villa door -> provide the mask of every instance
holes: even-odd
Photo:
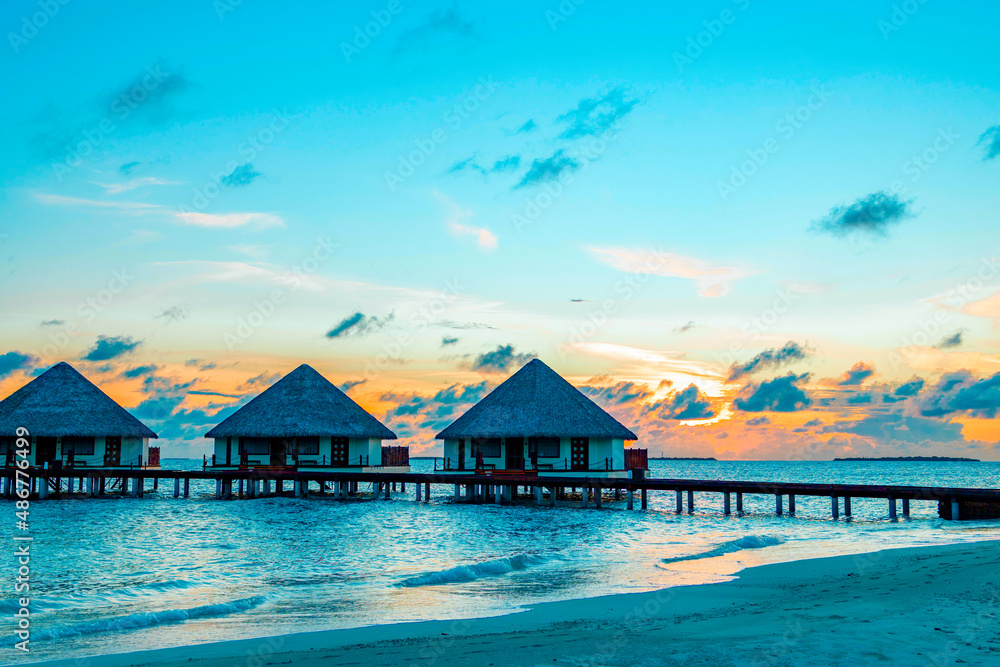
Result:
[[[121,437],[115,436],[109,436],[105,438],[104,467],[114,467],[120,465],[121,453]]]
[[[522,470],[524,467],[524,440],[522,436],[515,438],[506,438],[505,442],[506,446],[505,459],[505,468],[509,470]]]
[[[464,438],[458,440],[458,461],[457,466],[458,470],[465,470],[465,451],[466,451]]]
[[[272,438],[270,445],[270,465],[275,466],[282,466],[286,465],[286,455],[287,449],[286,444],[286,440],[281,438]]]
[[[35,464],[40,467],[47,463],[53,463],[56,459],[56,437],[38,437],[36,440],[36,451]]]
[[[571,438],[571,470],[578,471],[586,471],[589,467],[589,438]]]
[[[345,437],[333,437],[331,440],[331,465],[341,467],[347,466],[349,462],[348,453],[349,455],[349,439]]]

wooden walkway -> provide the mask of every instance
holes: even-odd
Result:
[[[885,499],[889,518],[910,515],[910,501],[937,501],[941,518],[957,520],[1000,518],[1000,489],[792,483],[650,478],[614,479],[503,473],[499,475],[459,473],[398,473],[286,470],[216,470],[108,469],[100,468],[49,470],[5,468],[2,473],[4,497],[12,498],[27,487],[29,496],[44,499],[65,493],[97,497],[105,494],[141,496],[150,484],[157,490],[161,481],[173,484],[173,497],[189,497],[191,480],[214,480],[216,499],[256,498],[285,493],[285,483],[291,484],[288,492],[300,498],[310,495],[312,489],[341,498],[359,494],[374,498],[389,498],[393,491],[405,492],[407,483],[414,487],[416,501],[429,500],[431,485],[453,485],[455,502],[507,503],[525,499],[541,505],[554,505],[557,499],[578,501],[581,507],[601,507],[607,493],[618,499],[625,494],[627,509],[634,509],[637,495],[640,508],[647,509],[650,492],[674,493],[676,513],[695,511],[695,493],[722,493],[724,514],[742,513],[746,494],[773,496],[775,515],[796,514],[796,497],[829,497],[831,517],[852,516],[852,498]]]

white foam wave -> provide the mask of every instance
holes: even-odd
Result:
[[[250,598],[235,600],[230,602],[207,605],[185,609],[178,609],[139,613],[122,617],[58,627],[32,633],[32,639],[45,640],[107,632],[117,632],[179,622],[196,618],[217,617],[246,611],[260,605],[267,600],[266,596],[256,596]]]
[[[550,558],[539,554],[519,554],[514,556],[471,564],[423,574],[405,579],[395,585],[402,587],[414,587],[469,582],[488,577],[502,576],[514,571],[522,570],[549,562]]]
[[[698,554],[661,559],[661,563],[665,564],[700,559],[717,557],[745,550],[779,545],[785,542],[783,537],[772,535],[749,535],[720,544],[709,550]]]

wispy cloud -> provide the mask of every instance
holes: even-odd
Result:
[[[834,207],[827,215],[813,223],[813,228],[839,236],[843,236],[853,233],[864,233],[880,236],[886,235],[888,228],[916,215],[912,210],[912,200],[902,200],[895,194],[879,191],[860,198],[851,204]]]
[[[735,363],[731,366],[728,381],[732,382],[742,377],[761,370],[770,369],[775,369],[799,360],[805,359],[809,353],[803,346],[793,341],[789,341],[780,348],[766,349],[743,364]]]
[[[793,412],[802,410],[809,406],[812,402],[803,389],[798,385],[810,378],[809,374],[796,375],[791,373],[785,376],[755,384],[748,385],[741,394],[733,403],[734,409],[746,412],[761,412],[765,411],[780,412]]]
[[[952,334],[945,337],[935,345],[936,348],[941,349],[950,349],[959,347],[964,343],[963,339],[965,330],[961,329]]]
[[[840,386],[855,386],[860,384],[872,376],[875,372],[874,367],[864,362],[858,361],[850,370],[846,371],[839,382]]]
[[[10,351],[0,355],[0,379],[4,378],[16,371],[26,369],[38,362],[37,358],[31,355],[15,351]]]
[[[479,354],[474,359],[471,366],[472,370],[487,373],[505,373],[526,363],[537,356],[535,352],[523,353],[518,353],[513,345],[498,345],[496,349]]]
[[[252,164],[248,162],[235,168],[232,172],[222,178],[221,182],[228,187],[235,188],[244,187],[249,185],[263,174],[255,170]]]
[[[161,185],[179,185],[180,182],[167,180],[155,177],[140,177],[128,181],[124,183],[107,183],[95,182],[95,185],[102,187],[107,195],[115,195],[134,190],[141,187],[145,187]]]
[[[581,161],[566,154],[565,149],[558,149],[550,157],[534,159],[528,170],[514,189],[528,187],[556,180],[564,174],[573,173],[582,167]]]
[[[126,215],[142,216],[147,215],[158,215],[171,222],[209,228],[236,228],[251,225],[260,228],[284,226],[284,220],[279,216],[271,213],[251,212],[208,213],[178,210],[162,205],[144,202],[96,200],[45,193],[35,193],[34,198],[41,203],[65,207],[87,207],[111,209]]]
[[[727,294],[732,284],[748,275],[748,271],[738,267],[715,265],[703,260],[660,251],[611,247],[604,248],[591,247],[587,249],[601,261],[621,271],[636,274],[650,274],[668,277],[676,277],[694,281],[699,295],[710,298],[723,296]]]
[[[576,108],[556,118],[567,125],[566,129],[560,134],[560,138],[570,140],[583,137],[599,135],[612,127],[632,110],[638,102],[637,98],[632,97],[622,88],[614,88],[605,94],[583,99],[578,104]]]
[[[416,49],[437,42],[443,37],[468,39],[475,35],[474,26],[472,22],[461,15],[457,8],[453,7],[449,9],[433,11],[420,24],[404,33],[399,37],[394,48],[394,53],[399,54],[412,49]]]
[[[378,332],[394,319],[393,312],[381,318],[374,316],[366,316],[360,312],[355,313],[343,319],[326,333],[326,337],[331,339],[352,336],[359,337]]]
[[[991,160],[1000,155],[1000,125],[996,125],[986,130],[980,137],[976,145],[985,145],[984,160]]]
[[[464,208],[452,199],[436,191],[433,193],[439,201],[449,209],[445,219],[445,224],[450,233],[457,237],[463,237],[470,236],[474,238],[479,248],[485,251],[492,251],[498,248],[498,237],[492,231],[485,227],[477,227],[466,222],[473,216],[472,210]]]

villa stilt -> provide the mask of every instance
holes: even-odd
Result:
[[[597,478],[625,478],[631,468],[645,469],[645,451],[625,447],[625,442],[638,440],[636,435],[541,361],[534,358],[435,437],[444,440],[443,469],[450,472],[489,473],[511,471]]]
[[[157,438],[156,434],[67,363],[60,362],[0,402],[0,454],[8,467],[14,463],[18,429],[27,429],[30,446],[28,459],[30,466],[42,468],[144,468],[159,466],[159,448],[149,448],[149,440]]]
[[[409,468],[408,447],[382,447],[382,440],[395,440],[396,435],[310,366],[303,364],[274,384],[208,432],[205,437],[214,438],[214,453],[210,464],[217,468],[263,468],[336,471],[343,470],[364,471],[372,469],[388,472],[407,472]]]

